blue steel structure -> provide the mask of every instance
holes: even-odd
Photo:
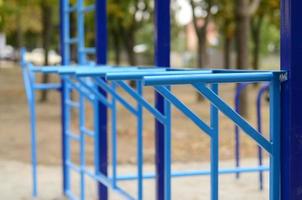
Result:
[[[282,114],[281,119],[281,132],[282,130],[281,138],[282,142],[281,149],[281,165],[281,175],[282,185],[281,189],[282,199],[288,199],[293,200],[302,199],[302,193],[300,191],[302,184],[302,174],[301,170],[302,164],[301,156],[302,156],[301,142],[300,138],[302,133],[301,120],[302,120],[301,115],[302,107],[301,103],[302,97],[301,91],[302,87],[301,80],[302,69],[301,66],[302,62],[301,57],[301,49],[302,42],[301,38],[302,30],[300,19],[302,18],[302,14],[300,9],[302,6],[302,1],[296,0],[281,0],[281,70],[288,70],[288,81],[282,86],[282,105],[281,110]]]
[[[85,5],[83,0],[78,0],[75,5],[69,5],[69,0],[61,0],[60,6],[61,26],[61,44],[62,66],[35,66],[25,61],[25,54],[23,50],[21,63],[26,94],[28,98],[31,117],[31,129],[33,177],[33,195],[37,196],[37,157],[35,106],[35,91],[49,89],[62,91],[62,148],[64,187],[65,195],[70,199],[86,199],[85,177],[89,177],[97,183],[99,199],[108,199],[108,189],[116,192],[126,199],[143,199],[144,180],[153,178],[157,180],[157,199],[171,200],[171,178],[176,177],[210,175],[211,181],[211,200],[217,200],[219,195],[219,174],[232,174],[255,172],[269,170],[270,200],[301,199],[301,160],[300,129],[301,120],[299,114],[301,110],[300,77],[301,71],[299,59],[302,43],[299,38],[302,32],[301,26],[297,26],[295,19],[302,17],[298,9],[302,7],[300,0],[282,0],[282,51],[281,58],[283,71],[244,71],[169,69],[170,37],[170,1],[155,0],[156,20],[156,67],[149,68],[131,67],[115,67],[106,65],[107,53],[106,0],[96,0],[95,5]],[[210,170],[180,171],[171,171],[171,106],[179,110],[200,128],[201,132],[209,136],[211,143],[211,165]],[[270,107],[270,139],[263,137],[260,130],[253,127],[230,106],[219,97],[218,89],[220,84],[229,83],[253,83],[256,82],[265,82],[269,85]],[[246,168],[238,167],[230,169],[219,169],[219,147],[218,143],[219,135],[219,112],[223,113],[241,129],[258,145],[270,155],[270,166],[259,166]],[[137,173],[121,175],[117,173],[117,137],[116,128],[117,102],[124,106],[137,120]],[[209,126],[172,93],[170,88],[178,85],[184,85],[191,86],[211,103],[210,122]],[[143,110],[149,111],[156,120],[156,172],[149,174],[143,172]],[[84,13],[96,10],[96,47],[85,47]],[[94,171],[89,170],[85,162],[85,137],[93,138],[95,147],[94,154]],[[61,77],[61,83],[38,84],[34,81],[36,73],[49,73],[56,74]],[[107,111],[111,112],[111,142],[112,152],[110,177],[108,172]],[[85,101],[93,105],[94,117],[93,130],[87,129],[85,121]],[[70,109],[79,109],[79,133],[73,133],[70,129]],[[70,158],[70,140],[80,142],[80,163],[76,164]],[[78,198],[71,189],[70,176],[71,170],[80,174],[80,193]],[[157,93],[155,107],[146,101],[143,95],[143,87],[153,87]],[[119,181],[137,180],[137,196],[130,194],[120,186]],[[70,38],[70,28],[69,15],[72,11],[77,13],[77,38]],[[77,44],[78,48],[77,59],[77,64],[71,65],[70,44]],[[135,100],[137,105],[133,107],[116,89],[117,85]],[[96,65],[88,64],[86,55],[96,53]],[[71,91],[77,92],[79,96],[78,102],[74,102],[70,97]],[[137,90],[132,89],[126,82],[134,79],[137,83]]]
[[[280,83],[279,78],[282,72],[243,72],[239,71],[235,73],[220,72],[208,70],[174,70],[150,68],[115,68],[107,66],[102,68],[92,67],[69,67],[68,69],[63,67],[51,67],[33,68],[29,71],[33,73],[54,73],[59,75],[64,78],[67,88],[75,90],[78,92],[94,105],[98,105],[98,102],[103,102],[112,111],[112,119],[114,123],[112,127],[112,152],[116,152],[116,109],[115,102],[119,102],[133,114],[137,117],[137,137],[138,141],[137,166],[137,175],[130,174],[121,176],[116,174],[117,167],[116,156],[113,157],[112,166],[112,176],[108,177],[97,170],[92,173],[85,165],[85,161],[83,151],[85,145],[83,136],[94,137],[94,141],[98,141],[97,129],[89,130],[83,127],[79,135],[68,131],[64,137],[80,142],[81,146],[80,157],[80,166],[78,166],[70,160],[69,144],[67,141],[67,150],[66,160],[68,169],[80,173],[82,177],[87,176],[118,193],[127,199],[143,199],[143,180],[146,178],[155,178],[156,174],[144,174],[142,169],[143,161],[142,126],[143,122],[142,113],[143,108],[150,112],[155,118],[165,124],[167,132],[171,132],[170,109],[172,105],[181,111],[187,118],[191,120],[206,134],[211,138],[211,169],[208,171],[198,171],[170,172],[165,174],[165,187],[171,192],[171,177],[194,176],[211,174],[211,199],[218,199],[218,174],[245,172],[255,172],[261,170],[268,170],[264,167],[224,169],[219,170],[218,165],[219,161],[218,154],[218,111],[222,112],[242,129],[258,144],[266,151],[270,154],[270,191],[270,199],[279,199],[279,177],[280,157],[279,120],[280,114],[278,113],[279,107]],[[262,135],[221,99],[218,95],[218,84],[233,82],[259,82],[265,81],[270,83],[270,107],[271,112],[277,112],[271,116],[270,129],[271,134],[270,140],[266,140]],[[211,102],[211,122],[209,126],[174,95],[167,86],[180,85],[184,84],[191,85]],[[153,86],[165,99],[165,112],[161,113],[144,99],[142,93],[143,84],[146,86]],[[134,197],[120,187],[118,182],[123,180],[138,180],[138,195]],[[138,107],[136,108],[129,104],[115,89],[115,84],[120,86],[124,90],[138,103]],[[77,198],[69,189],[66,193],[69,199],[85,199],[85,179],[81,178],[81,197]],[[171,165],[170,150],[169,143],[166,143],[164,147],[164,155],[165,163],[169,163],[169,169]],[[96,85],[100,87],[113,97],[111,103],[96,89]],[[136,80],[139,86],[136,92],[125,81]],[[94,154],[96,168],[97,166],[100,152],[97,147]],[[95,109],[95,129],[98,125],[97,112]],[[171,141],[171,135],[166,133],[165,141]],[[165,191],[165,199],[171,199],[171,194]],[[212,84],[211,90],[204,84]],[[78,117],[83,121],[83,113]],[[75,104],[64,104],[69,106]],[[69,121],[67,115],[65,120]],[[65,92],[71,92],[66,89]],[[105,79],[110,82],[102,80]]]

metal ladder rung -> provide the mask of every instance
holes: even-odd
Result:
[[[80,136],[73,133],[69,131],[67,131],[66,135],[71,139],[79,142],[80,140]]]
[[[95,5],[93,4],[94,5],[90,5],[83,8],[82,11],[83,12],[85,13],[94,11],[95,9]]]
[[[71,38],[68,40],[66,40],[66,43],[70,44],[74,44],[78,42],[78,38]]]
[[[79,102],[71,101],[72,100],[69,100],[65,101],[65,104],[74,108],[79,108]]]
[[[94,48],[83,48],[85,49],[80,49],[80,52],[88,54],[95,54],[96,53],[96,49]]]
[[[77,9],[77,5],[72,5],[74,6],[70,6],[67,10],[64,11],[70,13],[71,12],[75,12]]]
[[[72,169],[73,170],[79,173],[81,172],[81,168],[77,166],[73,163],[70,161],[66,161],[66,165]]]
[[[94,135],[94,131],[88,130],[90,129],[82,128],[82,132],[86,135],[92,137],[94,137],[95,133]]]

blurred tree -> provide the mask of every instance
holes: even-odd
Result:
[[[223,40],[223,59],[224,67],[225,69],[229,69],[231,64],[231,60],[232,42],[234,40],[236,27],[235,22],[234,6],[234,2],[227,0],[217,0],[218,11],[216,15],[214,15],[217,24]]]
[[[190,4],[192,9],[192,13],[193,23],[197,38],[198,42],[197,61],[198,68],[203,68],[207,66],[208,64],[207,41],[207,31],[210,20],[211,14],[211,9],[213,5],[213,1],[211,0],[190,0]],[[203,96],[198,93],[197,94],[197,98],[198,102],[203,100]]]
[[[41,19],[42,33],[42,47],[44,51],[44,65],[49,65],[49,51],[51,40],[52,30],[54,25],[52,16],[53,10],[53,5],[57,3],[57,1],[55,0],[40,0],[39,4],[40,6],[42,21]],[[42,90],[41,95],[40,102],[43,102],[47,101],[48,94],[48,90]],[[42,83],[48,83],[49,81],[49,74],[43,74],[42,79]]]
[[[208,57],[207,52],[207,30],[210,20],[212,3],[214,2],[211,0],[190,0],[190,3],[192,10],[193,23],[197,38],[198,42],[198,49],[197,60],[198,68],[202,68],[206,66],[207,66]]]
[[[115,56],[115,60],[118,64],[120,61],[121,44],[123,45],[126,51],[129,65],[136,65],[137,62],[134,50],[134,46],[136,45],[136,34],[139,29],[150,19],[150,0],[126,0],[122,1],[116,0],[108,0],[108,20],[109,30],[111,34],[114,48]]]
[[[235,0],[236,10],[235,8],[236,18],[236,34],[237,64],[237,68],[240,69],[246,69],[249,65],[249,46],[248,46],[250,27],[251,17],[255,14],[258,8],[261,1],[262,0]],[[241,93],[240,100],[240,114],[246,117],[248,116],[247,101],[247,90],[245,90]]]
[[[278,27],[280,23],[279,22],[279,4],[280,4],[279,0],[263,0],[260,5],[258,10],[254,16],[252,17],[251,24],[251,37],[253,45],[252,48],[252,65],[255,70],[259,69],[259,62],[261,50],[262,38],[263,29],[263,24],[264,26],[266,20],[269,27],[270,26],[274,26]],[[269,10],[271,12],[266,12]]]

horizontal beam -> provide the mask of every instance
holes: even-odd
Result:
[[[239,173],[252,173],[262,171],[269,171],[269,167],[267,166],[260,166],[258,167],[247,167],[235,168],[231,168],[219,169],[219,174],[223,175]],[[203,176],[210,175],[211,171],[209,170],[188,170],[186,171],[175,171],[171,173],[171,177],[176,178],[178,178],[190,176]],[[119,181],[126,181],[137,180],[137,175],[131,174],[127,175],[121,175],[115,178]],[[143,175],[143,179],[153,179],[155,178],[155,174],[153,173],[146,173]]]
[[[201,74],[181,75],[159,76],[146,76],[144,77],[144,81],[145,85],[149,86],[156,85],[177,85],[182,84],[205,83],[223,83],[246,82],[254,82],[271,81],[273,76],[273,72],[262,72],[260,73],[257,72],[253,73],[227,73]]]

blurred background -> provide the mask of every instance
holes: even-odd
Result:
[[[279,0],[171,0],[171,67],[240,69],[279,69],[280,37]],[[0,0],[0,176],[8,180],[5,185],[0,183],[0,199],[30,199],[31,180],[30,175],[30,147],[28,111],[19,63],[19,49],[26,46],[28,52],[26,59],[36,65],[53,65],[60,64],[59,37],[59,21],[58,0]],[[130,65],[154,66],[154,0],[108,0],[108,64],[125,66]],[[60,194],[60,99],[59,93],[45,91],[37,94],[38,136],[39,160],[43,174],[40,184],[50,186],[42,188],[42,199],[57,199]],[[209,154],[209,139],[179,112],[173,109],[173,163],[192,163],[193,164],[175,167],[197,169],[201,166],[208,168]],[[238,181],[232,175],[222,180],[227,186],[222,187],[223,199],[267,199],[267,184],[264,192],[259,192],[257,184],[257,173],[252,176],[248,175]],[[135,133],[129,124],[135,123],[135,119],[130,117],[128,112],[119,106],[119,164],[132,165],[136,163]],[[220,138],[220,157],[224,166],[234,166],[234,124],[221,115]],[[209,103],[196,94],[191,88],[178,87],[173,90],[177,96],[206,121],[209,121]],[[256,98],[260,85],[250,85],[241,97],[242,103],[241,112],[251,124],[256,125]],[[145,162],[151,165],[154,161],[154,122],[151,115],[147,114],[144,131],[145,153]],[[241,141],[241,154],[247,165],[255,166],[257,149],[255,143],[243,134]],[[85,16],[85,42],[87,47],[94,47],[95,37],[94,25],[95,21],[93,13]],[[220,96],[233,107],[236,84],[221,85]],[[268,136],[268,103],[264,100],[263,105],[264,136]],[[87,141],[87,162],[91,164],[93,160],[93,141]],[[208,193],[207,188],[201,196],[174,196],[174,199],[204,199]],[[37,81],[42,83],[57,81],[58,77],[46,76],[38,76]],[[76,15],[71,15],[71,35],[76,35]],[[147,100],[154,102],[153,89],[147,88],[145,92]],[[71,48],[73,62],[77,62],[76,47]],[[184,182],[191,187],[187,189],[193,194],[201,189],[192,192],[190,188],[200,182]],[[77,160],[79,148],[75,147],[72,153],[75,160]],[[91,118],[91,108],[88,108],[87,119]],[[85,4],[90,5],[95,0],[85,0]],[[75,112],[73,122],[77,125],[77,116]],[[208,179],[204,179],[202,183],[208,185]],[[250,197],[245,196],[248,191]],[[204,163],[199,166],[195,163]],[[24,177],[23,182],[19,177]],[[89,59],[94,60],[93,56]]]

